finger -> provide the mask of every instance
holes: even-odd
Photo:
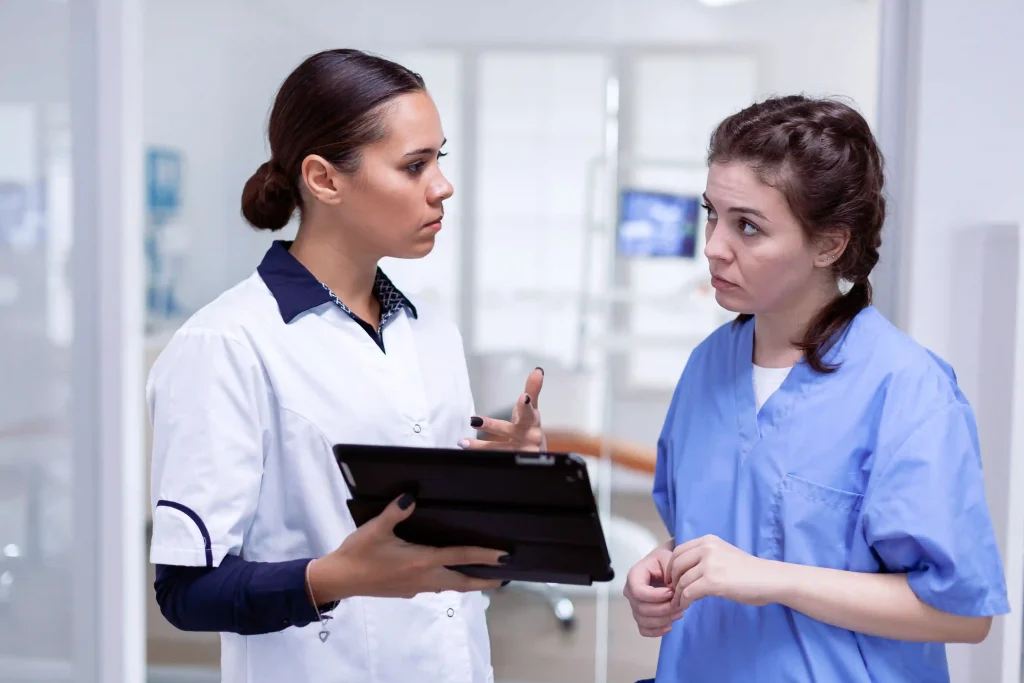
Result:
[[[529,404],[536,410],[539,408],[539,395],[543,386],[544,376],[544,371],[542,367],[537,367],[528,375],[525,387],[525,395],[530,398]]]
[[[660,572],[660,578],[664,583],[669,584],[669,580],[671,576],[671,567],[673,556],[670,552],[667,556],[659,556],[655,563],[657,570],[652,569],[652,573]]]
[[[692,549],[706,544],[711,540],[717,538],[712,535],[705,535],[690,540],[676,547],[674,551],[675,554],[686,552]]]
[[[667,581],[672,585],[676,586],[683,575],[699,563],[703,555],[703,550],[701,546],[692,547],[684,551],[682,545],[673,553],[673,557],[670,563],[670,574]]]
[[[659,604],[671,600],[674,593],[673,586],[653,586],[641,578],[635,581],[627,581],[627,587],[632,600],[641,603],[652,603]]]
[[[525,431],[525,429],[508,421],[486,417],[473,416],[470,422],[471,427],[485,433],[514,440],[519,440]]]
[[[680,595],[681,596],[674,597],[673,604],[680,615],[690,608],[695,601]]]
[[[709,583],[706,577],[702,576],[686,587],[685,591],[683,590],[678,591],[680,601],[683,605],[688,606],[697,601],[709,596]]]
[[[662,637],[671,631],[671,625],[670,625],[656,629],[646,629],[640,626],[639,631],[642,636],[653,638]]]
[[[409,517],[415,509],[415,500],[412,494],[406,493],[390,503],[381,514],[367,522],[365,526],[374,533],[393,533],[395,526]]]
[[[672,621],[668,615],[661,617],[645,617],[634,614],[634,618],[636,622],[641,628],[652,629],[660,629],[671,625]]]
[[[648,618],[655,618],[666,619],[679,610],[672,600],[667,600],[660,603],[634,603],[633,608],[634,614]]]
[[[513,412],[513,423],[518,427],[523,429],[540,426],[540,413],[535,402],[528,393],[522,393],[518,399]]]
[[[508,563],[508,553],[504,551],[474,547],[451,547],[436,549],[433,558],[435,564],[444,567],[448,567],[472,565],[483,565],[500,566]]]
[[[701,564],[697,564],[681,576],[677,583],[673,603],[677,607],[682,605],[686,601],[692,601],[692,598],[685,592],[687,588],[703,577],[705,567]]]

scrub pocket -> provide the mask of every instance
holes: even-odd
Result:
[[[776,491],[773,509],[773,559],[794,563],[834,569],[847,569],[849,554],[863,496],[859,494],[827,487],[787,473],[783,478]]]

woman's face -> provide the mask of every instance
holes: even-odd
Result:
[[[708,213],[705,254],[708,259],[717,301],[723,308],[737,313],[768,314],[795,308],[810,297],[820,297],[823,286],[836,287],[828,267],[835,261],[828,258],[838,246],[833,239],[830,244],[820,245],[809,240],[781,192],[762,182],[747,164],[735,162],[726,164],[712,164],[709,170],[704,198]]]
[[[443,203],[455,190],[442,173],[439,163],[445,139],[438,112],[429,94],[422,92],[402,95],[384,105],[382,112],[386,133],[385,138],[362,149],[360,165],[356,172],[348,175],[340,174],[334,179],[338,190],[337,201],[331,208],[335,220],[351,233],[345,237],[356,241],[361,250],[374,257],[420,258],[431,252],[442,225]]]

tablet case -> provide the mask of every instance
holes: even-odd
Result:
[[[420,448],[335,444],[334,454],[352,495],[347,505],[358,527],[380,514],[396,498],[406,492],[416,497],[416,508],[411,516],[394,529],[397,536],[408,542],[437,547],[474,546],[504,550],[512,556],[510,564],[498,567],[470,566],[453,568],[473,576],[495,579],[585,585],[612,580],[614,575],[585,463],[581,457],[567,454]]]

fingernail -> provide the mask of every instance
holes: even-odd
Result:
[[[500,585],[500,587],[504,587],[508,585],[512,581],[510,580],[504,580]]]
[[[473,416],[470,421],[470,425],[474,428],[478,428],[482,427],[483,423],[483,419],[481,417]]]
[[[406,493],[401,496],[398,503],[401,510],[406,510],[413,504],[414,500],[414,496],[410,493]]]
[[[526,405],[530,405],[531,401],[531,399],[529,395],[526,395],[525,399],[525,403]]]
[[[534,369],[541,371],[542,375],[544,375],[544,369],[541,367],[539,366]]]
[[[498,558],[499,564],[506,565],[511,563],[511,555],[505,554]]]
[[[465,449],[469,448],[470,443],[468,439],[464,438],[460,439],[459,438],[458,445],[459,447]]]

